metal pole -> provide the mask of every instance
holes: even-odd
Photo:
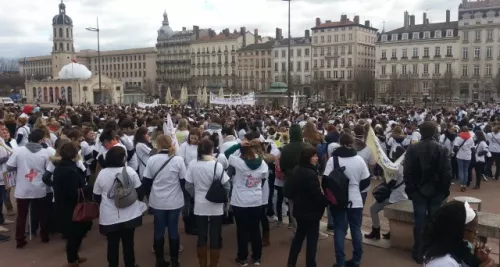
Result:
[[[291,69],[291,0],[288,0],[288,50],[288,75],[287,73],[288,79],[288,88],[287,92],[288,98],[288,105],[291,110],[292,106],[292,96],[291,92],[292,88]]]
[[[103,97],[101,78],[101,66],[100,47],[100,33],[98,17],[97,18],[97,36],[98,54],[98,68],[99,70],[98,75],[99,87],[100,99],[100,103],[101,105],[104,104],[103,99],[104,95]]]

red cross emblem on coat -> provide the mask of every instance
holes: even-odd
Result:
[[[24,176],[31,182],[33,181],[33,180],[38,174],[34,169],[30,169],[30,172]]]

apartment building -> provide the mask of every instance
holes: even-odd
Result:
[[[252,92],[264,90],[270,86],[274,79],[273,75],[272,52],[274,41],[269,41],[264,43],[250,44],[242,48],[237,51],[238,57],[237,72],[238,80],[236,88],[241,88],[242,92]]]
[[[242,27],[239,32],[235,30],[232,33],[229,29],[225,29],[218,34],[213,30],[209,29],[207,36],[198,36],[191,44],[191,57],[192,69],[191,76],[193,81],[192,88],[205,87],[210,91],[216,92],[222,87],[232,91],[241,90],[237,87],[238,55],[237,50],[249,44],[254,44],[259,42],[257,29],[253,34],[247,31],[245,27]]]
[[[340,21],[335,21],[327,20],[322,23],[320,18],[316,18],[315,27],[312,28],[312,83],[313,89],[323,96],[325,100],[344,100],[366,98],[366,88],[370,83],[365,81],[373,78],[375,70],[375,44],[377,40],[377,29],[372,27],[368,20],[361,24],[357,15],[352,21],[345,15],[341,15]]]
[[[292,90],[309,96],[313,93],[309,90],[311,83],[311,63],[312,59],[310,30],[306,30],[304,37],[291,38],[290,49],[291,64],[290,68],[291,72]],[[274,82],[283,82],[288,84],[288,48],[289,38],[283,38],[282,29],[276,27],[276,36],[272,50],[273,60]]]
[[[460,49],[460,65],[459,97],[461,101],[493,100],[500,97],[497,92],[500,86],[500,0],[482,0],[473,1],[463,0],[459,6],[458,19],[458,27],[460,39],[459,43]]]
[[[423,13],[421,24],[415,24],[415,15],[410,16],[408,12],[404,11],[403,27],[381,33],[378,37],[376,55],[376,94],[378,103],[407,101],[414,102],[420,102],[426,97],[432,101],[451,100],[456,93],[456,86],[455,82],[460,76],[459,66],[460,62],[460,54],[458,40],[458,21],[451,21],[450,10],[446,10],[446,22],[430,23],[426,13]]]

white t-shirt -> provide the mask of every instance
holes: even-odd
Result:
[[[269,170],[267,165],[263,160],[261,165],[255,170],[250,169],[242,159],[234,154],[229,157],[229,165],[235,167],[235,174],[233,180],[233,186],[230,204],[239,207],[256,207],[262,205],[262,179],[268,179]]]
[[[125,135],[120,138],[120,139],[123,145],[124,144],[128,152],[134,149],[134,142],[133,144],[134,139],[134,135]],[[134,154],[131,158],[126,164],[135,170],[137,170],[138,166],[138,160],[136,154],[135,152]]]
[[[112,188],[117,175],[122,172],[122,167],[108,167],[100,171],[94,185],[93,193],[97,195],[101,195],[102,197],[100,208],[99,225],[111,225],[129,221],[143,215],[142,214],[147,209],[146,205],[138,200],[127,208],[120,209],[115,206],[114,200],[107,197],[108,193]],[[128,174],[136,189],[141,186],[141,182],[136,172],[131,167],[126,167]]]
[[[477,154],[483,151],[489,151],[487,143],[485,141],[481,141],[476,147],[476,149],[475,158],[477,162],[485,162],[485,155],[480,156]]]
[[[27,144],[28,142],[28,137],[31,131],[28,125],[25,125],[17,129],[15,139],[17,139],[17,135],[22,133],[23,137],[19,143],[18,145],[21,146],[23,146]]]
[[[361,181],[370,177],[369,169],[363,158],[358,155],[345,158],[339,157],[339,167],[345,167],[344,173],[349,179],[349,200],[352,204],[351,208],[363,208],[363,204],[360,190],[359,189],[359,185]],[[333,156],[327,162],[324,173],[327,177],[333,171],[334,167]]]
[[[223,168],[222,164],[212,160],[208,161],[194,159],[190,162],[186,174],[186,182],[194,184],[195,201],[194,210],[194,215],[207,216],[216,216],[223,215],[224,211],[223,208],[224,204],[215,203],[208,201],[205,197],[214,179],[221,179],[222,184],[226,183],[230,180]],[[216,173],[214,178],[214,168]],[[217,164],[217,168],[215,168],[215,164]]]
[[[188,166],[188,165],[193,159],[197,159],[197,145],[191,145],[186,142],[182,144],[181,144],[179,149],[176,154],[184,159],[185,165]]]
[[[238,139],[236,139],[234,140],[225,142],[220,145],[219,150],[222,155],[227,149],[228,149],[234,145],[238,144]]]
[[[7,145],[6,145],[4,140],[2,138],[1,140],[2,144],[0,147],[0,158],[9,157],[12,155],[13,151],[14,150]],[[0,165],[0,175],[2,175],[2,177],[0,177],[0,186],[5,185],[3,177],[3,173],[7,171],[7,162],[6,162]],[[13,138],[12,141],[13,139],[15,143],[15,141]]]
[[[468,138],[464,143],[464,140],[459,135],[454,141],[454,146],[460,147],[457,153],[456,154],[457,159],[466,160],[471,160],[472,155],[471,154],[471,150],[475,145],[472,137]]]
[[[136,146],[136,150],[135,154],[137,158],[138,162],[138,170],[139,176],[142,180],[143,174],[143,173],[150,157],[151,149],[148,145],[139,142]]]
[[[51,155],[51,151],[43,148],[34,154],[24,146],[14,149],[6,165],[17,168],[16,178],[15,197],[21,199],[27,199],[42,198],[46,196],[46,186],[41,179],[49,162],[49,158]]]
[[[426,264],[424,264],[424,267],[468,267],[468,266],[460,264],[448,254],[445,256],[433,259],[430,262]]]
[[[149,206],[154,209],[163,210],[172,210],[179,209],[184,206],[184,200],[180,180],[184,179],[186,175],[186,168],[182,158],[175,155],[159,173],[158,172],[165,162],[171,158],[166,154],[160,153],[149,158],[143,174],[143,178],[153,179],[153,176],[158,173],[153,182],[151,192],[149,198]]]

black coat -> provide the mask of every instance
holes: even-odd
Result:
[[[78,189],[85,189],[85,176],[81,169],[79,169],[74,161],[68,160],[62,160],[61,162],[57,163],[53,175],[53,184],[55,203],[55,211],[58,230],[63,234],[68,234],[77,227],[90,228],[91,223],[76,223],[72,220],[74,208],[78,202]]]
[[[297,166],[293,171],[293,175],[287,179],[288,195],[287,197],[293,201],[293,215],[297,220],[320,221],[328,203],[321,190],[318,174],[314,166],[310,165],[311,166]]]

